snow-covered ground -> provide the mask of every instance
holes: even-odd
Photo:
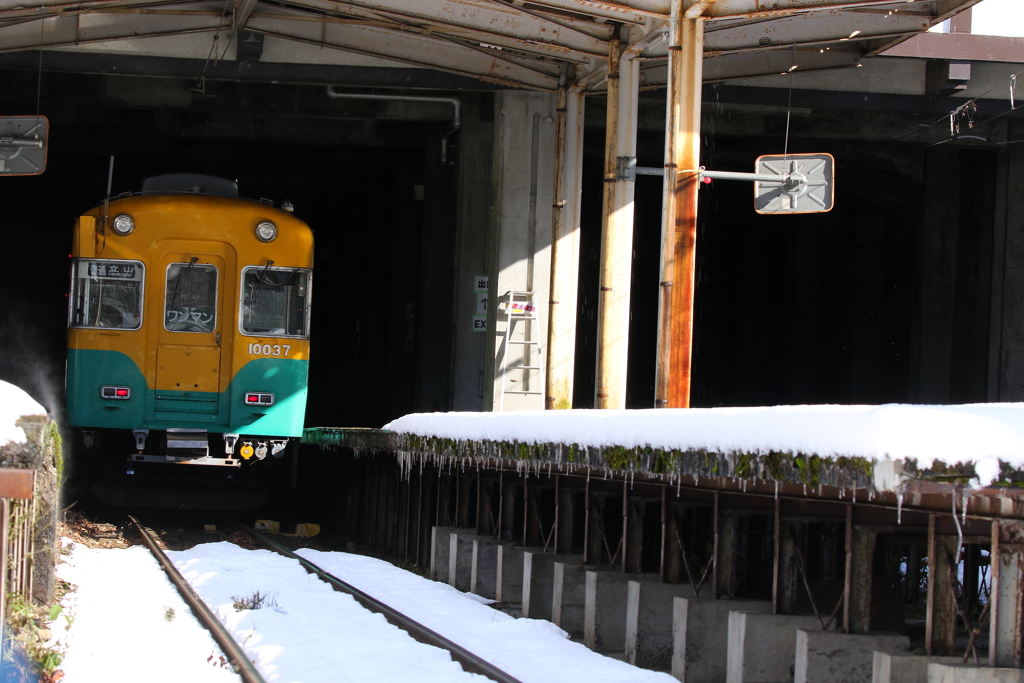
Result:
[[[14,385],[0,380],[0,446],[4,446],[12,442],[19,443],[25,443],[27,439],[23,429],[15,425],[22,416],[46,415],[47,411],[25,391]]]
[[[998,478],[1000,460],[1018,468],[1024,466],[1024,402],[941,406],[908,405],[854,406],[830,405],[663,410],[572,410],[440,413],[410,414],[385,425],[384,430],[451,439],[516,441],[527,443],[557,443],[596,446],[649,447],[680,450],[703,449],[714,452],[766,454],[772,452],[804,453],[827,457],[861,457],[879,461],[915,459],[920,467],[929,468],[936,460],[951,464],[974,460],[979,482],[985,486]]]
[[[253,658],[264,677],[271,683],[332,683],[343,681],[418,681],[437,683],[485,678],[465,673],[444,651],[420,643],[304,571],[298,563],[265,550],[246,550],[229,543],[211,543],[167,555]],[[66,683],[164,682],[217,683],[240,680],[221,665],[217,646],[198,624],[147,550],[138,546],[125,549],[91,549],[76,545],[57,573],[79,587],[63,601],[72,625],[61,615],[53,625],[54,640],[67,647],[62,667]],[[324,553],[304,549],[303,556],[480,655],[527,683],[588,680],[672,683],[673,677],[640,669],[604,657],[568,640],[563,632],[548,622],[513,618],[482,604],[481,600],[374,559],[345,553]],[[258,591],[269,598],[261,609],[237,611],[233,606],[234,596],[247,597]]]

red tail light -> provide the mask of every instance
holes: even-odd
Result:
[[[101,397],[107,399],[128,400],[131,396],[131,391],[130,387],[124,386],[105,385],[101,387]]]
[[[245,401],[247,405],[256,406],[269,406],[274,404],[274,396],[272,393],[260,392],[249,392],[245,394]]]

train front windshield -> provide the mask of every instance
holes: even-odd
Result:
[[[141,262],[98,259],[76,259],[73,264],[70,316],[70,326],[77,327],[135,330],[141,328],[144,266]]]
[[[240,320],[241,331],[247,335],[301,337],[308,337],[308,312],[310,281],[310,270],[250,266],[242,270],[242,296]]]

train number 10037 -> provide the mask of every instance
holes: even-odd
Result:
[[[249,343],[248,348],[248,353],[252,355],[275,356],[288,356],[290,351],[291,345],[276,345],[253,343]]]

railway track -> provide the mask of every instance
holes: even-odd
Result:
[[[250,536],[265,548],[296,561],[308,572],[329,585],[333,590],[351,595],[364,609],[383,615],[388,622],[405,631],[417,641],[443,649],[468,672],[483,675],[499,683],[521,683],[518,679],[450,640],[353,586],[330,574],[311,562],[299,556],[268,537],[236,521],[233,526]],[[153,534],[135,517],[128,516],[146,546],[154,556],[197,618],[218,644],[229,663],[245,683],[267,683],[259,671],[230,633],[196,593],[159,546]]]

